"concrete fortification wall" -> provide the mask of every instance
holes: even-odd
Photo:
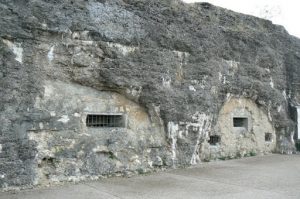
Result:
[[[8,188],[49,184],[59,182],[101,178],[107,176],[119,176],[150,172],[167,168],[182,167],[209,160],[234,158],[273,152],[293,153],[295,149],[293,137],[299,127],[294,109],[299,106],[300,60],[300,41],[287,33],[283,27],[275,26],[269,21],[237,13],[208,4],[185,4],[176,0],[152,1],[134,0],[113,0],[63,1],[5,0],[0,2],[0,95],[0,188]]]

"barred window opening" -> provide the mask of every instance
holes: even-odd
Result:
[[[233,120],[233,127],[242,127],[246,129],[248,129],[248,118],[238,117],[234,117]]]
[[[272,133],[265,133],[265,141],[268,142],[272,142]]]
[[[89,114],[88,116],[87,114],[86,123],[87,127],[125,127],[123,115],[112,115],[94,114]]]
[[[221,139],[220,136],[216,135],[214,135],[210,136],[210,137],[209,141],[208,141],[210,145],[215,145],[220,142]]]

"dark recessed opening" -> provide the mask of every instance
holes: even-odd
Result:
[[[272,140],[272,134],[270,133],[265,133],[265,141],[267,142],[271,142]]]
[[[233,120],[233,127],[242,127],[248,129],[248,118],[240,117],[234,117]]]
[[[111,115],[93,114],[89,114],[88,116],[87,114],[86,123],[87,127],[125,127],[123,115]]]
[[[211,137],[210,135],[210,138],[208,142],[211,144],[209,145],[215,145],[220,142],[221,139],[220,136],[216,135],[212,135]]]

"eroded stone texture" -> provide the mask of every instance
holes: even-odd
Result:
[[[0,78],[0,159],[0,184],[2,188],[90,178],[98,178],[104,175],[126,175],[130,173],[143,173],[163,167],[180,167],[219,157],[234,156],[237,152],[242,156],[251,152],[262,153],[273,151],[284,153],[294,152],[293,136],[296,128],[296,119],[291,117],[290,108],[299,106],[300,60],[300,43],[298,39],[291,36],[281,27],[274,25],[269,21],[232,12],[206,3],[198,4],[185,4],[176,0],[128,0],[98,1],[68,0],[58,3],[56,1],[9,0],[0,2]],[[126,115],[127,127],[119,129],[86,128],[85,117],[90,112],[116,112]],[[232,132],[228,124],[232,123],[232,114],[246,114],[252,127],[248,133]],[[208,144],[211,135],[221,135],[220,148]],[[272,143],[264,143],[265,132],[272,133]]]
[[[215,146],[209,146],[212,148],[211,152],[211,156],[218,157],[229,157],[227,158],[243,157],[249,155],[269,153],[275,151],[276,141],[276,137],[275,130],[268,115],[261,110],[252,100],[241,98],[233,98],[228,99],[228,100],[221,109],[219,114],[215,132],[221,137],[220,143]],[[240,118],[245,120],[245,124],[240,127],[235,127],[233,119],[240,119]],[[266,134],[270,133],[270,140],[266,139]]]
[[[136,171],[147,172],[151,169],[156,166],[170,165],[170,161],[165,149],[166,146],[163,127],[150,119],[145,109],[137,104],[116,93],[107,91],[98,91],[94,89],[74,84],[60,82],[46,81],[44,87],[44,95],[36,99],[35,109],[36,108],[44,112],[50,117],[35,122],[33,128],[29,130],[29,140],[37,142],[37,155],[35,159],[36,165],[37,175],[35,179],[35,184],[40,184],[47,183],[47,181],[54,182],[74,180],[81,180],[87,178],[97,179],[100,176],[110,175]],[[87,127],[86,122],[87,114],[100,114],[98,113],[121,114],[125,120],[125,126],[121,128]],[[160,163],[156,162],[159,158]]]

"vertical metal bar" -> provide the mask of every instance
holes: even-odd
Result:
[[[89,114],[91,115],[87,115],[86,120],[86,126],[91,127],[124,127],[124,120],[123,115],[97,115]]]
[[[96,115],[96,125],[94,126],[99,127],[99,115]]]
[[[112,115],[110,115],[109,118],[109,124],[110,122],[109,126],[112,127],[113,127],[113,120],[114,116]]]
[[[98,115],[98,122],[97,123],[99,128],[101,125],[101,115]]]

